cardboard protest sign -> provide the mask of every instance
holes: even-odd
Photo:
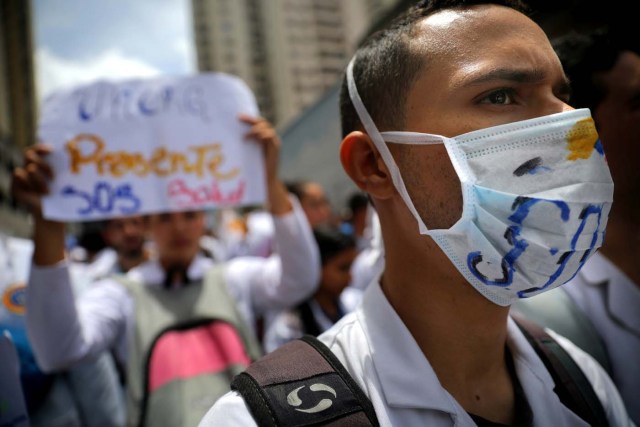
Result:
[[[50,186],[50,194],[43,201],[44,216],[49,219],[68,221],[86,221],[126,215],[202,209],[263,203],[266,196],[261,147],[244,138],[249,126],[237,120],[239,113],[258,116],[257,104],[251,90],[238,78],[220,73],[211,73],[177,79],[168,77],[112,83],[102,82],[55,94],[44,102],[38,131],[40,142],[51,144],[55,149],[47,158],[56,176]]]

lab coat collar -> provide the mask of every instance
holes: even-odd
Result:
[[[609,315],[627,328],[634,331],[640,333],[640,300],[640,287],[636,284],[610,261],[603,255],[595,253],[584,266],[580,273],[588,285],[593,286],[605,286],[606,298]]]
[[[451,395],[442,387],[433,369],[408,330],[382,292],[379,281],[371,284],[365,293],[361,310],[357,313],[369,343],[374,367],[379,377],[384,396],[389,406],[401,408],[417,408],[442,411],[455,415],[465,412]],[[514,358],[515,369],[526,396],[537,396],[542,393],[551,399],[555,399],[553,380],[542,362],[512,319],[509,317],[507,344]],[[535,413],[534,405],[530,404]]]
[[[152,259],[129,271],[127,275],[130,278],[136,281],[145,283],[146,285],[155,286],[161,286],[164,282],[166,273],[157,259]],[[202,279],[207,270],[214,265],[214,261],[211,259],[198,254],[192,261],[187,270],[187,274],[190,280],[195,281]]]
[[[87,273],[91,275],[92,278],[97,279],[106,277],[111,274],[121,272],[118,263],[118,256],[116,251],[110,248],[105,248],[96,254],[94,261],[87,266]]]

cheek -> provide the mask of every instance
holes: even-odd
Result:
[[[192,236],[199,237],[203,235],[205,231],[205,222],[204,217],[200,217],[193,220],[193,221],[189,222],[188,226],[189,234]]]
[[[160,249],[166,248],[169,244],[170,238],[168,233],[166,229],[159,227],[157,227],[150,231],[150,236],[155,245]]]
[[[461,184],[444,146],[440,147],[416,147],[403,155],[401,171],[408,192],[418,212],[429,229],[448,229],[461,217],[463,203],[462,202]]]

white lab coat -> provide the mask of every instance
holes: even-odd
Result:
[[[625,402],[629,414],[636,424],[640,424],[640,369],[636,368],[640,360],[640,284],[636,284],[598,251],[588,261],[572,281],[562,287],[576,303],[591,321],[605,345],[612,368],[612,378]]]
[[[368,287],[361,306],[354,312],[344,318],[319,337],[335,354],[372,402],[381,426],[413,427],[434,426],[476,426],[469,415],[440,384],[434,371],[409,332],[382,292],[377,282]],[[527,400],[534,416],[533,424],[537,427],[560,426],[587,426],[584,422],[563,405],[553,390],[554,385],[550,375],[515,323],[509,319],[507,343],[514,358],[515,369]],[[603,404],[612,426],[631,426],[622,402],[613,384],[602,368],[592,358],[562,337],[557,338],[582,368],[591,382]],[[256,426],[242,399],[236,392],[229,392],[217,401],[200,423],[200,427]]]
[[[75,304],[71,287],[67,263],[65,261],[50,267],[32,267],[28,288],[27,305],[27,326],[38,364],[46,371],[64,369],[80,361],[94,357],[111,347],[122,364],[126,366],[128,336],[134,332],[134,302],[124,286],[110,278],[99,281],[82,294]],[[311,230],[304,214],[296,200],[292,197],[293,213],[274,218],[275,234],[278,254],[268,258],[247,257],[234,259],[228,262],[225,269],[225,281],[230,293],[235,300],[248,325],[254,326],[255,315],[269,309],[277,309],[289,307],[312,294],[319,280],[320,270],[320,258]],[[160,287],[164,281],[164,271],[157,260],[151,260],[129,271],[127,276],[148,286]],[[199,280],[213,264],[212,260],[198,255],[188,268],[187,274],[191,280]]]

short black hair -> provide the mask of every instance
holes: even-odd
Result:
[[[347,249],[356,249],[356,241],[354,237],[339,230],[341,229],[334,226],[318,226],[313,229],[313,233],[319,249],[322,265],[341,252]]]
[[[102,222],[88,222],[83,225],[82,231],[78,239],[78,245],[85,249],[89,254],[95,254],[104,249],[108,246],[102,234]]]
[[[354,193],[349,197],[347,205],[349,209],[352,214],[358,210],[367,208],[369,204],[369,200],[367,194],[359,191]]]
[[[589,108],[593,112],[607,94],[606,87],[599,75],[612,69],[623,52],[628,51],[638,53],[638,39],[635,35],[609,29],[605,26],[586,33],[573,31],[561,36],[554,38],[551,42],[563,66],[565,72],[571,83],[572,92],[569,104],[575,108]]]
[[[305,193],[305,187],[311,182],[307,180],[292,180],[290,181],[286,181],[284,184],[288,192],[296,196],[300,201],[304,197]]]
[[[379,130],[397,130],[402,128],[404,120],[404,107],[408,93],[420,70],[424,67],[425,58],[411,50],[410,42],[417,23],[425,17],[442,10],[467,7],[484,4],[494,4],[510,7],[528,15],[529,9],[521,0],[421,0],[391,22],[387,27],[372,34],[356,52],[353,76],[362,101]],[[361,124],[349,96],[345,74],[343,78],[340,97],[341,124],[343,137],[351,132],[360,128]]]

